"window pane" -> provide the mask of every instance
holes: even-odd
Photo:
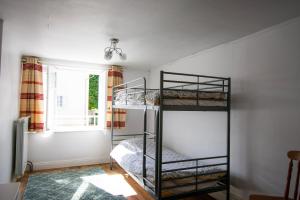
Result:
[[[89,111],[89,125],[92,126],[96,126],[99,124],[98,119],[99,114],[98,111],[99,93],[98,95],[99,87],[99,75],[95,75],[91,74],[89,76],[89,103],[88,107]]]
[[[88,130],[95,128],[103,128],[105,115],[105,93],[106,89],[105,84],[106,79],[105,79],[107,71],[82,67],[56,66],[48,66],[48,73],[45,73],[46,83],[47,87],[45,87],[45,95],[47,99],[45,106],[47,110],[47,115],[46,119],[47,123],[47,129],[57,131],[65,131]],[[99,119],[99,108],[101,116]],[[99,93],[99,90],[104,92]]]
[[[56,73],[55,108],[55,128],[69,127],[76,127],[97,126],[99,125],[98,118],[99,115],[98,110],[98,101],[99,79],[99,75],[95,75],[87,73],[83,71],[62,70],[58,70]]]
[[[88,74],[84,73],[80,71],[64,70],[59,70],[56,74],[56,86],[55,97],[56,95],[55,104],[56,102],[55,109],[55,123],[56,127],[67,126],[84,126],[88,125],[87,120],[88,115],[87,108],[87,86]]]

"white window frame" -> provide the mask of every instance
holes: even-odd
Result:
[[[45,126],[46,132],[53,132],[57,133],[62,132],[77,132],[96,131],[105,130],[106,114],[106,106],[107,84],[107,77],[108,67],[103,65],[84,63],[79,62],[61,61],[51,60],[47,59],[47,61],[43,60],[43,67],[46,71],[45,75],[47,76],[46,79],[47,84],[45,93],[46,101],[45,110]],[[50,90],[50,83],[49,79],[50,75],[50,70],[55,68],[62,69],[78,70],[82,70],[88,72],[90,74],[94,74],[99,75],[99,83],[98,90],[99,88],[98,95],[99,93],[98,100],[98,110],[101,110],[100,114],[98,118],[98,126],[75,127],[51,127],[51,120],[49,116],[49,110],[52,109],[54,105],[49,105],[49,96],[48,94]],[[88,99],[88,93],[86,97]]]

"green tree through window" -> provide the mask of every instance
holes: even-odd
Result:
[[[88,106],[89,110],[94,110],[92,109],[98,110],[98,98],[99,82],[99,75],[94,75],[90,74],[89,77],[89,104]]]

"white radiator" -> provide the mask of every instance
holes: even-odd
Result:
[[[19,119],[14,122],[15,128],[15,137],[16,141],[15,146],[15,165],[14,174],[16,178],[22,177],[25,171],[27,165],[28,149],[28,127],[29,117],[24,117]]]

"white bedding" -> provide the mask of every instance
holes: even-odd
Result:
[[[226,96],[224,92],[211,92],[199,91],[198,94],[194,91],[178,90],[164,90],[164,105],[185,105],[212,106],[216,106],[227,107]],[[142,105],[146,102],[147,105],[159,105],[160,95],[160,90],[146,90],[146,95],[143,94],[143,90],[139,89],[140,90],[127,91],[123,90],[116,93],[115,95],[114,104],[117,105]],[[130,92],[136,92],[131,94]],[[198,100],[198,105],[197,103]]]
[[[115,159],[118,164],[123,168],[129,172],[137,176],[142,176],[142,166],[143,144],[143,138],[135,138],[133,139],[125,140],[121,142],[114,148],[110,155],[111,157]],[[180,160],[189,159],[189,158],[178,153],[168,148],[163,147],[163,159],[162,157],[163,162],[168,161]],[[175,169],[187,167],[191,167],[196,166],[196,162],[195,161],[191,162],[182,162],[178,163],[166,164],[162,165],[162,169],[165,170]],[[188,175],[195,174],[196,170],[194,169],[190,169],[188,170],[178,171],[174,172],[164,173],[162,177],[164,179],[168,178]],[[155,161],[149,158],[146,159],[147,178],[153,181],[155,174]],[[148,138],[147,143],[147,154],[154,158],[155,158],[155,145],[154,140]],[[210,172],[215,172],[220,171],[220,168],[212,167],[209,168],[206,167],[198,169],[198,174]],[[198,161],[198,166],[205,165],[205,163]]]

